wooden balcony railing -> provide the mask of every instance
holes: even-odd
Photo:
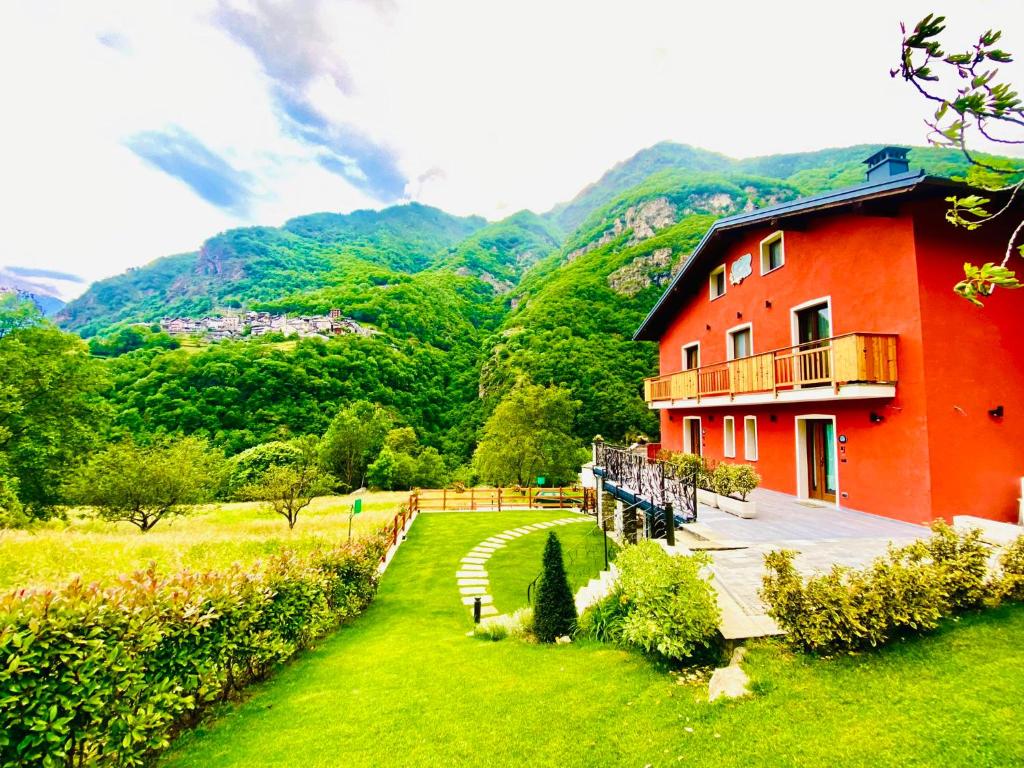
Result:
[[[774,393],[781,391],[830,386],[836,394],[842,386],[855,383],[880,384],[895,384],[897,380],[896,334],[851,333],[827,339],[761,353],[742,358],[646,379],[645,384],[645,398],[647,402],[671,400],[700,400],[705,397],[733,396],[741,394]]]

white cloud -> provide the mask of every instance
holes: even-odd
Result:
[[[304,2],[275,13],[308,15],[287,29],[318,29],[315,41],[280,39],[280,46],[316,45],[274,68],[226,28],[214,0],[168,4],[127,2],[7,4],[0,13],[0,74],[6,117],[0,124],[0,206],[6,222],[0,262],[75,271],[96,279],[169,253],[191,250],[220,229],[252,223],[279,224],[288,217],[318,210],[348,210],[380,204],[355,186],[374,173],[357,152],[330,151],[348,179],[319,164],[329,147],[304,140],[281,116],[281,82],[294,86],[294,96],[338,128],[341,143],[354,136],[387,164],[392,157],[407,180],[406,194],[455,213],[500,217],[526,206],[540,211],[570,197],[614,163],[659,140],[676,140],[739,157],[868,142],[922,143],[927,108],[908,86],[887,76],[899,52],[899,20],[915,21],[930,10],[930,3],[865,0],[851,8],[819,3],[540,2]],[[252,181],[248,211],[231,214],[204,201],[186,184],[144,162],[124,146],[131,135],[181,128]],[[1005,28],[1007,48],[1024,56],[1024,15],[1018,0],[958,5],[949,35],[964,45],[986,27]],[[254,0],[242,12],[274,10],[276,3]],[[1004,68],[1017,84],[1024,84],[1021,66]]]

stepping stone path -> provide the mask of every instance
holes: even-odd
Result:
[[[488,592],[488,576],[485,566],[488,559],[509,542],[528,534],[557,526],[588,521],[593,519],[585,515],[576,515],[557,520],[538,523],[504,531],[484,539],[469,551],[461,560],[455,575],[462,603],[471,607],[478,596],[481,600],[482,606],[481,615],[485,617],[497,615],[498,611],[493,605],[493,598]]]

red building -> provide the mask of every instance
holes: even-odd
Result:
[[[1017,522],[1024,464],[1024,333],[1020,330],[1024,293],[998,289],[979,309],[953,293],[965,263],[1000,261],[1024,207],[970,233],[945,222],[946,196],[965,193],[964,185],[907,170],[906,151],[889,147],[870,158],[866,184],[719,220],[708,232],[634,336],[660,342],[660,375],[645,382],[645,398],[660,413],[663,448],[700,453],[711,459],[752,463],[761,475],[763,487],[848,508],[915,522],[966,514]]]

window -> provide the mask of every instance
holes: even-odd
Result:
[[[744,456],[746,460],[755,461],[758,459],[758,453],[757,420],[755,416],[746,416],[744,420]]]
[[[753,354],[752,337],[752,328],[749,324],[744,326],[728,331],[727,336],[727,345],[728,359],[737,359],[747,357]]]
[[[725,265],[722,265],[711,272],[710,279],[710,299],[714,300],[725,294],[726,290],[726,274]]]
[[[700,364],[699,341],[686,345],[682,349],[682,370],[690,370],[699,368]]]
[[[727,458],[735,458],[736,454],[735,441],[735,424],[734,417],[730,416],[723,417],[724,433],[724,446],[723,455]]]
[[[780,230],[761,241],[760,248],[761,274],[765,274],[781,267],[785,262],[783,234]]]
[[[831,319],[831,308],[827,300],[818,304],[814,304],[795,310],[797,337],[797,343],[802,345],[825,340],[832,336]]]

